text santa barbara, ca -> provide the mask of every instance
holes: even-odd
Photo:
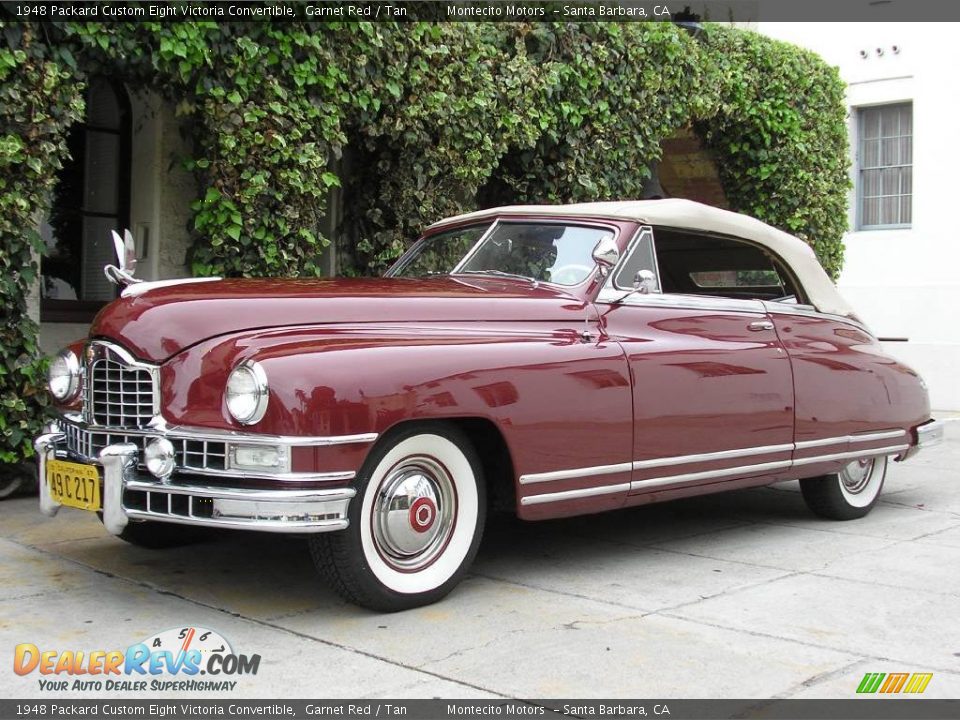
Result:
[[[492,20],[499,19],[505,20],[542,19],[546,20],[567,19],[602,20],[635,20],[668,19],[672,16],[669,7],[664,4],[640,4],[626,5],[599,3],[595,4],[531,3],[497,3],[491,2],[472,5],[464,5],[456,3],[445,3],[447,19],[453,20],[474,19]]]

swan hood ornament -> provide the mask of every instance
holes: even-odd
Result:
[[[110,230],[114,244],[118,265],[107,264],[104,268],[104,273],[109,281],[122,288],[143,281],[134,277],[137,262],[135,242],[130,229],[125,229],[123,238],[114,230]]]

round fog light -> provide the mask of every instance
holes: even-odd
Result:
[[[172,443],[165,438],[156,438],[147,445],[144,452],[144,461],[149,472],[160,480],[167,480],[175,469],[175,452]]]

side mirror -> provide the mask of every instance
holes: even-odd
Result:
[[[605,277],[611,268],[615,266],[619,260],[620,256],[619,250],[615,241],[610,237],[605,237],[598,241],[592,252],[592,257],[595,262],[600,268],[601,275]]]
[[[633,285],[634,290],[640,294],[648,294],[653,292],[656,287],[656,278],[653,272],[648,269],[641,269],[636,274]]]

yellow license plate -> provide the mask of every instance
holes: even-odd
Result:
[[[90,511],[96,511],[102,508],[101,500],[100,475],[97,467],[91,465],[55,460],[48,460],[46,464],[46,481],[49,487],[52,498],[63,505]]]

